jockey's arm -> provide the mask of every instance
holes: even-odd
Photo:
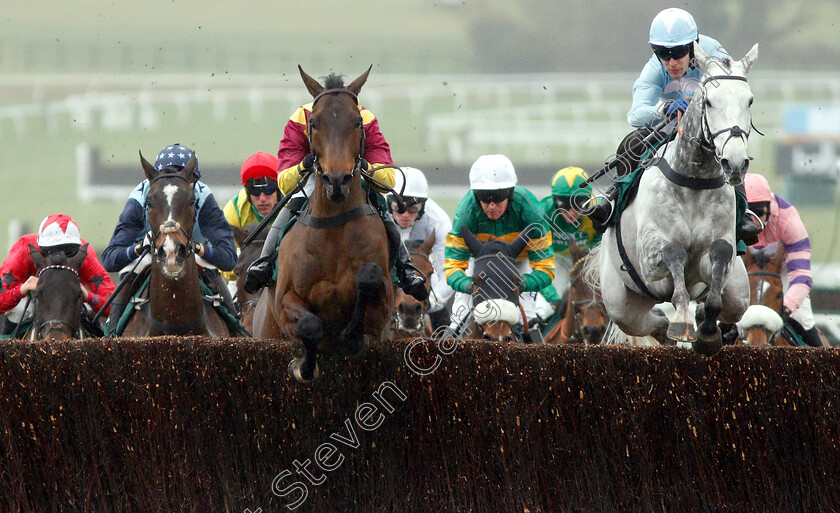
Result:
[[[0,313],[5,313],[17,306],[26,293],[21,289],[32,271],[30,267],[32,265],[28,245],[24,238],[20,238],[15,243],[10,250],[8,256],[0,268],[0,285],[2,292],[0,295]]]
[[[88,244],[87,254],[86,258],[80,270],[79,275],[81,284],[88,292],[85,302],[90,305],[94,311],[98,311],[113,293],[115,288],[115,285],[97,258],[94,248]],[[107,315],[110,307],[103,313]]]
[[[555,271],[554,253],[552,247],[552,236],[550,230],[546,230],[537,238],[534,236],[526,247],[530,264],[532,271],[522,277],[523,285],[523,291],[532,292],[540,291],[550,285],[554,277]]]
[[[201,206],[198,216],[198,222],[203,236],[209,241],[211,245],[204,245],[204,254],[202,258],[222,271],[230,271],[236,266],[237,257],[232,230],[215,200],[214,196],[210,194]]]
[[[455,234],[454,230],[447,235],[445,253],[444,272],[447,282],[455,291],[468,294],[473,280],[465,274],[467,268],[469,263],[470,253],[463,238]]]
[[[662,121],[664,117],[660,111],[661,107],[659,103],[665,84],[661,71],[657,67],[662,67],[656,62],[649,61],[645,66],[633,86],[632,99],[632,104],[627,116],[627,120],[630,125],[637,128],[646,127],[651,127]]]
[[[809,295],[812,286],[811,263],[811,246],[807,232],[795,208],[791,204],[779,209],[781,220],[781,233],[785,251],[785,268],[788,279],[788,286],[783,299],[783,304],[792,311],[796,311],[804,299]]]
[[[102,266],[109,272],[118,272],[130,263],[138,258],[134,248],[136,243],[143,238],[145,231],[145,212],[142,205],[135,198],[130,198],[126,204],[112,235],[110,242],[101,255]]]

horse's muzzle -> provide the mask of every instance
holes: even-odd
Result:
[[[334,203],[340,203],[346,201],[349,196],[349,191],[353,178],[352,174],[330,174],[324,173],[321,177],[325,187],[327,198]]]
[[[743,181],[749,167],[749,159],[743,159],[737,164],[724,157],[721,161],[721,166],[725,174],[728,178],[729,185],[734,186],[739,186]]]

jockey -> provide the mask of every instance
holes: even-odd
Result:
[[[242,228],[263,221],[264,217],[269,214],[281,197],[277,182],[279,162],[276,156],[263,152],[259,152],[250,156],[242,163],[240,176],[243,187],[225,206],[223,212],[228,224]],[[231,271],[226,271],[221,274],[227,281],[236,281],[236,275]]]
[[[314,105],[314,101],[298,108],[287,121],[278,152],[280,173],[277,180],[282,194],[287,195],[297,184],[300,173],[311,167],[311,151],[308,135],[308,122]],[[314,191],[314,180],[309,180],[303,190],[295,194],[281,210],[268,233],[260,257],[248,267],[244,290],[253,293],[272,282],[277,255],[278,241],[282,230],[304,205],[308,196]],[[410,256],[401,241],[399,231],[384,203],[384,197],[374,191],[368,191],[368,198],[378,210],[385,226],[391,255],[395,258],[397,276],[404,291],[423,302],[428,296],[424,279],[416,273],[410,262]],[[372,112],[359,105],[364,127],[364,159],[374,167],[380,164],[393,164],[389,146],[380,130],[378,120]],[[390,187],[394,184],[394,168],[386,167],[373,172],[373,178]],[[331,74],[326,81],[338,78]]]
[[[462,198],[457,207],[452,229],[447,237],[445,252],[446,257],[444,269],[448,284],[457,292],[453,306],[454,313],[451,328],[457,330],[470,306],[472,298],[469,294],[472,284],[470,259],[471,255],[461,234],[461,227],[466,225],[482,243],[494,239],[512,242],[523,230],[530,229],[531,240],[517,260],[517,266],[522,275],[520,303],[526,313],[523,322],[529,322],[536,318],[535,303],[537,292],[550,284],[554,276],[554,264],[551,233],[535,196],[525,188],[516,185],[517,177],[512,163],[505,155],[481,155],[471,167],[469,177],[471,190]],[[539,330],[531,330],[534,342],[542,342]]]
[[[421,242],[434,232],[435,240],[430,257],[435,271],[431,278],[431,290],[429,316],[434,330],[449,323],[449,314],[445,306],[455,291],[447,284],[444,272],[445,249],[447,234],[453,226],[448,215],[434,200],[428,198],[428,183],[422,171],[411,167],[402,167],[402,172],[396,171],[394,191],[402,192],[404,210],[400,210],[400,205],[392,193],[387,196],[389,208],[396,222],[402,241],[413,240]],[[402,191],[403,172],[405,176],[405,189]]]
[[[812,286],[811,265],[810,261],[811,249],[809,238],[803,223],[795,207],[779,196],[772,193],[767,180],[759,174],[747,173],[745,179],[747,197],[750,208],[764,224],[764,228],[759,235],[755,247],[762,248],[774,242],[780,242],[785,248],[785,268],[783,274],[783,282],[787,288],[784,295],[781,315],[786,323],[798,333],[809,346],[822,347],[821,337],[816,326],[809,295]]]
[[[643,139],[652,133],[654,127],[664,121],[668,121],[667,125],[661,129],[650,149],[654,149],[662,143],[671,139],[676,133],[678,115],[685,112],[693,94],[702,82],[703,70],[699,69],[694,61],[694,45],[695,41],[711,58],[729,58],[726,51],[717,40],[699,33],[694,17],[684,9],[669,8],[659,12],[652,22],[649,33],[649,40],[653,53],[633,85],[633,101],[627,116],[628,123],[637,129],[638,139]],[[609,201],[602,201],[592,209],[590,216],[596,223],[596,228],[603,231],[611,221],[613,208]],[[736,238],[750,245],[757,241],[756,225],[745,216],[738,221]],[[742,203],[746,202],[743,184],[735,187],[736,195],[740,196]],[[630,159],[635,159],[644,156],[645,148]],[[638,162],[633,162],[630,172],[637,168]]]
[[[199,266],[199,274],[205,284],[216,294],[220,295],[229,311],[235,315],[236,311],[230,293],[217,269],[230,272],[236,264],[237,258],[232,231],[208,186],[200,181],[195,181],[194,188],[196,203],[196,221],[191,235],[197,246],[195,253],[200,263],[208,263],[210,267]],[[137,259],[145,245],[149,244],[147,236],[151,231],[144,206],[150,185],[149,179],[144,179],[131,193],[108,245],[102,254],[104,268],[111,272],[120,272]],[[168,166],[184,167],[193,155],[193,151],[189,148],[176,143],[161,149],[155,161],[155,168],[159,171]],[[130,298],[130,287],[124,287],[113,301],[108,326],[116,326]],[[200,171],[196,164],[195,178],[200,179]]]
[[[30,254],[30,245],[41,251],[45,255],[56,252],[63,252],[69,257],[77,253],[82,245],[88,243],[80,237],[80,231],[76,222],[69,216],[62,214],[54,214],[45,218],[41,223],[37,234],[28,234],[23,236],[14,243],[10,250],[9,255],[0,267],[0,310],[4,313],[14,309],[7,319],[3,329],[4,334],[11,333],[16,325],[25,316],[22,307],[17,308],[22,298],[35,289],[38,283],[37,270]],[[95,312],[105,303],[116,287],[98,259],[93,248],[88,245],[86,258],[79,271],[80,283],[85,303]]]
[[[579,187],[588,177],[585,171],[578,167],[566,167],[556,172],[551,181],[551,194],[540,201],[541,211],[551,229],[556,271],[553,282],[540,291],[543,296],[557,311],[562,312],[561,297],[565,298],[569,288],[569,274],[574,264],[569,248],[569,241],[573,238],[580,250],[587,250],[598,244],[601,239],[601,233],[595,230],[589,217],[581,214],[584,210],[584,205],[590,200],[591,184]]]

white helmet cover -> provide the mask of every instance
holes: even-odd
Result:
[[[405,188],[402,192],[402,196],[428,199],[428,183],[422,171],[416,168],[410,167],[401,167],[402,173],[398,170],[395,173],[395,183],[394,190],[400,194],[403,184],[403,172],[405,176]]]
[[[495,190],[511,188],[517,184],[517,178],[513,164],[508,157],[500,154],[481,155],[474,163],[471,168],[469,174],[470,188],[473,190]]]
[[[674,47],[688,44],[698,39],[698,31],[696,23],[692,15],[683,9],[675,8],[669,8],[660,12],[653,20],[650,28],[649,43],[654,45],[668,47]]]

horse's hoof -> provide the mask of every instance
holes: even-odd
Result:
[[[719,352],[722,346],[721,338],[709,340],[697,340],[691,343],[693,350],[702,356],[709,357],[713,356]]]
[[[667,333],[667,337],[672,340],[678,342],[693,342],[696,338],[695,327],[690,323],[671,323],[668,328]]]
[[[347,345],[346,354],[349,356],[356,356],[361,354],[367,351],[370,345],[368,336],[365,335],[356,341]]]
[[[294,358],[288,366],[288,372],[294,379],[300,383],[307,384],[317,380],[320,376],[320,370],[316,361],[314,370],[310,378],[306,378],[303,374],[301,369],[305,358]]]

